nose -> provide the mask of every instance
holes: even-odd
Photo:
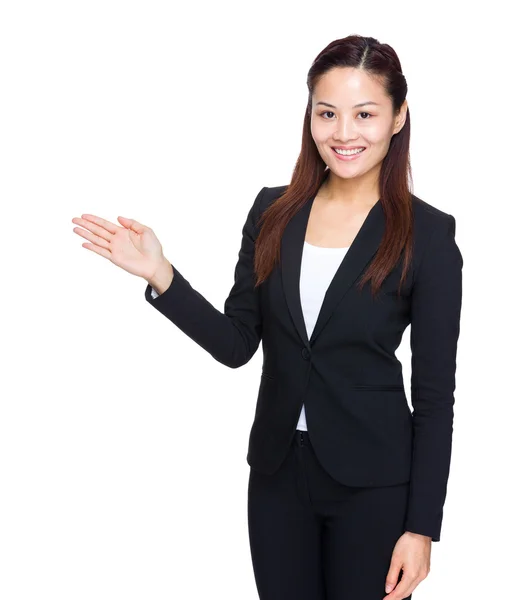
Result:
[[[358,136],[356,124],[354,120],[350,118],[340,118],[337,122],[337,127],[334,133],[333,138],[334,140],[345,144],[349,141],[357,139]]]

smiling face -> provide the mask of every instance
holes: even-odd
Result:
[[[400,130],[405,123],[407,104],[406,99],[398,115],[393,114],[392,103],[383,86],[379,81],[360,69],[350,67],[332,68],[324,75],[316,86],[312,97],[311,120],[311,133],[320,155],[333,174],[342,179],[351,179],[365,176],[377,178],[382,162],[388,151],[392,136]],[[333,147],[365,148],[361,153],[347,156],[337,154]]]

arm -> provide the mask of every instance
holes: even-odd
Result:
[[[213,356],[219,362],[231,368],[237,368],[247,363],[255,353],[261,340],[262,324],[258,289],[254,290],[254,246],[257,233],[257,224],[260,217],[260,204],[267,188],[265,186],[258,194],[249,212],[242,230],[242,240],[234,275],[234,284],[224,304],[224,313],[218,310],[190,285],[190,284],[173,264],[174,277],[169,287],[161,294],[156,297],[152,297],[152,287],[149,283],[145,291],[146,300],[193,340]]]
[[[455,240],[456,219],[450,214],[448,220],[435,227],[418,269],[412,293],[411,308],[411,330],[410,339],[412,355],[411,397],[413,408],[413,423],[414,437],[409,502],[405,530],[432,537],[432,541],[439,541],[451,459],[457,342],[459,334],[462,292],[462,273],[463,259]]]

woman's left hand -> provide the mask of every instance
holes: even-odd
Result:
[[[390,594],[384,596],[382,600],[401,600],[410,596],[420,582],[426,578],[430,571],[430,562],[432,538],[427,536],[406,531],[401,537],[400,537],[395,546],[392,556],[390,567],[387,575],[385,591]],[[403,570],[403,575],[401,580],[397,583],[401,569]]]

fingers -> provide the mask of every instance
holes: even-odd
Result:
[[[385,591],[388,593],[392,591],[396,586],[398,581],[402,566],[398,560],[392,560],[387,576],[386,580]]]
[[[108,259],[109,260],[111,260],[111,252],[95,245],[94,244],[84,243],[82,246]]]
[[[102,238],[97,235],[90,233],[89,231],[78,228],[74,228],[73,231],[77,234],[92,242],[98,246],[107,250],[109,250],[110,246],[109,242]]]
[[[97,216],[89,214],[84,214],[80,216],[86,220],[97,225],[112,234],[115,234],[117,230],[117,225],[109,221]]]
[[[408,575],[405,572],[401,580],[392,592],[386,596],[384,596],[382,600],[402,600],[410,596],[419,583],[422,579],[420,577]]]
[[[118,219],[123,226],[139,234],[144,232],[148,227],[132,219],[129,219],[118,215]]]
[[[117,230],[117,226],[113,225],[109,222],[94,216],[94,218],[105,223],[109,225],[110,229],[108,229],[103,225],[98,223],[98,221],[92,221],[91,219],[79,218],[73,218],[72,222],[77,224],[91,231],[96,234],[101,238],[107,241],[110,241],[113,234],[115,234]],[[89,216],[91,215],[83,215],[83,217]]]

